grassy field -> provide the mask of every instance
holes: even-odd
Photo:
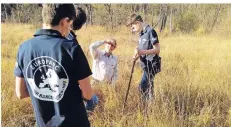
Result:
[[[114,54],[118,56],[119,60],[119,77],[116,90],[104,84],[94,89],[100,96],[101,102],[96,108],[95,113],[90,118],[92,126],[101,127],[107,126],[118,127],[188,127],[227,127],[231,126],[231,40],[228,36],[208,35],[185,35],[181,34],[173,35],[160,35],[161,52],[162,62],[162,72],[155,76],[155,86],[156,102],[149,107],[147,116],[145,116],[140,104],[137,86],[141,78],[142,72],[138,62],[135,69],[130,92],[128,97],[127,108],[122,113],[123,100],[126,90],[132,64],[131,57],[136,44],[132,40],[138,38],[128,32],[130,30],[125,27],[118,28],[116,32],[112,33],[105,28],[97,26],[84,28],[77,32],[79,42],[88,58],[90,65],[93,61],[89,55],[88,46],[94,41],[112,37],[117,40],[118,46]],[[2,105],[2,127],[15,127],[34,126],[34,119],[33,110],[30,99],[20,100],[16,98],[14,86],[14,77],[13,72],[18,46],[25,40],[31,38],[36,28],[31,25],[15,24],[2,24],[2,33],[1,38],[2,52],[2,59],[1,63],[2,69],[1,99]]]

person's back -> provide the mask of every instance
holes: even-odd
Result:
[[[53,29],[39,29],[35,34],[33,38],[25,42],[20,46],[17,58],[17,62],[15,70],[16,80],[16,90],[17,88],[17,77],[25,79],[25,84],[28,92],[31,98],[35,113],[37,126],[42,127],[55,127],[62,126],[66,127],[73,126],[90,126],[89,123],[84,105],[82,97],[83,92],[82,91],[89,83],[82,87],[79,81],[83,80],[91,75],[91,71],[86,58],[80,46],[75,40],[68,40],[62,35],[60,31]],[[90,95],[87,99],[91,99]]]

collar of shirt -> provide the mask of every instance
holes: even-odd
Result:
[[[103,51],[104,56],[109,57],[109,58],[113,57],[113,54],[111,52],[110,56],[108,56],[106,55],[106,51]]]
[[[78,43],[77,36],[74,32],[74,31],[71,30],[67,37],[66,37],[68,40],[72,40],[76,41],[77,45]]]
[[[39,29],[39,31],[38,29],[34,35],[35,37],[38,36],[44,35],[53,36],[60,38],[66,38],[64,37],[63,37],[59,31],[51,29]]]
[[[77,39],[77,35],[75,34],[73,30],[71,30],[69,34],[69,37],[70,35],[73,39]]]
[[[140,35],[142,35],[147,32],[147,30],[149,26],[148,24],[144,24],[143,29],[140,33]]]

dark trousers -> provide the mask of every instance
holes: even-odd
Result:
[[[141,101],[144,102],[151,100],[154,100],[154,79],[155,75],[154,73],[150,73],[146,71],[144,71],[143,74],[141,81],[139,85],[139,90],[141,94]]]

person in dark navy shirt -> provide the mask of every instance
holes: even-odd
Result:
[[[87,16],[84,10],[81,8],[77,6],[75,6],[76,10],[76,18],[73,22],[73,28],[70,32],[66,38],[69,40],[77,40],[77,34],[76,36],[75,31],[80,30],[85,23],[86,23],[87,17]]]
[[[139,89],[142,95],[142,101],[145,102],[148,100],[153,100],[154,94],[154,83],[153,81],[156,73],[160,71],[160,70],[157,69],[161,69],[156,65],[160,64],[159,61],[159,57],[160,49],[159,40],[157,34],[153,28],[147,24],[143,22],[142,18],[140,15],[132,14],[128,19],[127,25],[131,27],[133,33],[134,32],[139,32],[139,39],[137,48],[135,50],[135,54],[133,58],[134,61],[136,61],[139,57],[140,59],[141,66],[143,70],[143,75],[141,81],[139,85]]]
[[[44,4],[42,12],[43,22],[43,29],[39,29],[34,35],[34,38],[24,42],[20,46],[18,50],[17,58],[14,72],[16,77],[16,93],[18,98],[22,99],[27,97],[31,98],[35,114],[36,124],[39,127],[89,127],[90,125],[87,116],[83,101],[83,99],[90,100],[93,94],[91,89],[89,77],[92,73],[87,60],[80,45],[78,44],[76,39],[70,40],[66,38],[69,34],[71,29],[76,18],[76,12],[73,4]]]

